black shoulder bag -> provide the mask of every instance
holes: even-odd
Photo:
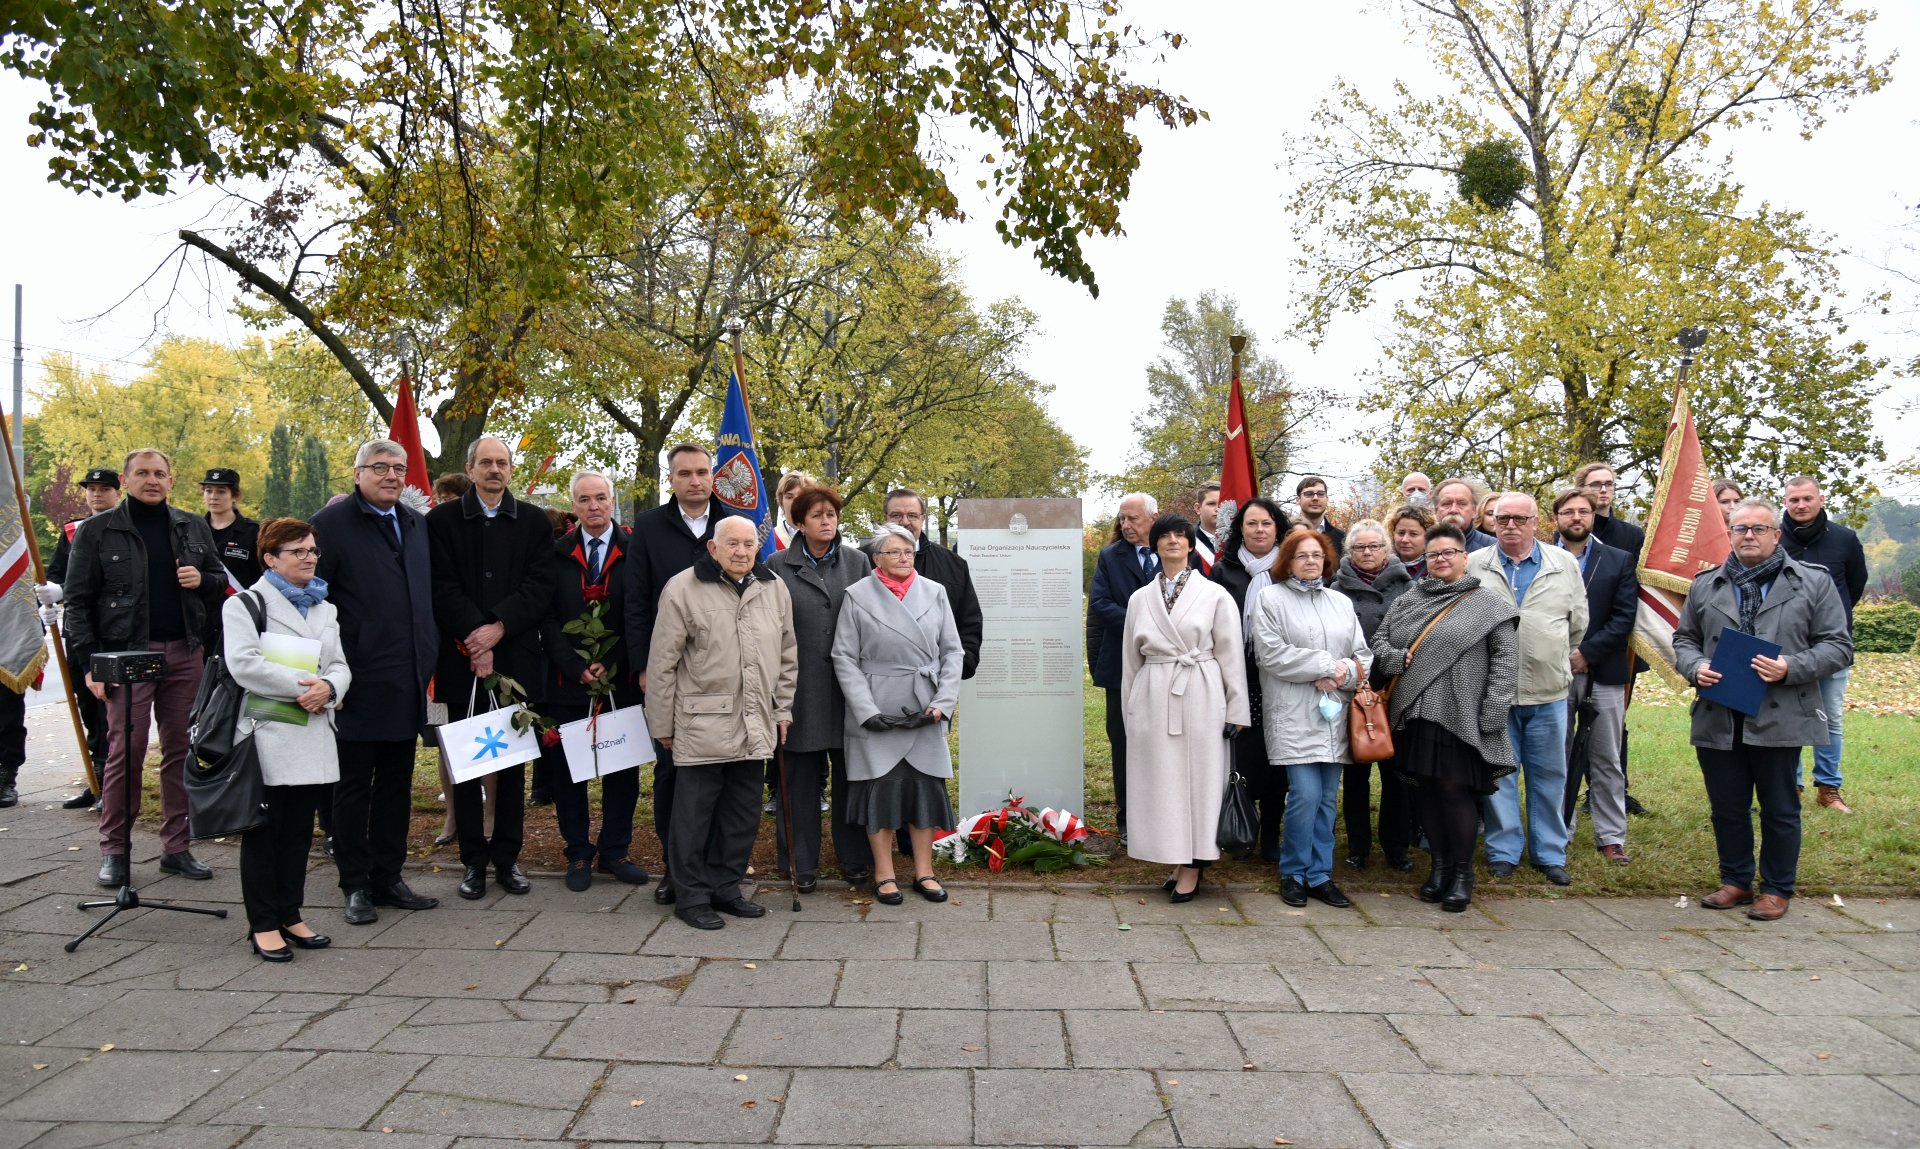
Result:
[[[264,781],[253,733],[235,737],[246,691],[230,676],[223,653],[208,658],[196,697],[189,733],[194,755],[184,772],[190,839],[203,839],[237,835],[266,823]],[[264,604],[253,591],[238,595],[260,633],[265,630]]]

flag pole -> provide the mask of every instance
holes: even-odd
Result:
[[[66,696],[68,712],[78,746],[81,763],[90,788],[96,795],[101,793],[101,786],[90,752],[74,692],[74,684],[58,623],[48,627]],[[0,410],[0,438],[4,438],[9,474],[13,487],[32,564],[35,584],[44,582],[45,572],[24,493],[21,474],[12,444],[10,423],[13,417]]]

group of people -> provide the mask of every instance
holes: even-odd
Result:
[[[1095,684],[1105,690],[1118,824],[1131,857],[1174,866],[1164,886],[1175,901],[1191,899],[1206,865],[1220,857],[1216,832],[1230,776],[1258,809],[1258,855],[1277,866],[1283,901],[1350,906],[1334,879],[1335,819],[1344,804],[1348,864],[1367,866],[1376,832],[1388,866],[1411,872],[1410,848],[1424,837],[1432,864],[1418,897],[1457,913],[1471,903],[1479,849],[1491,876],[1506,879],[1528,862],[1552,885],[1569,886],[1568,847],[1577,813],[1587,809],[1599,857],[1624,866],[1629,810],[1626,713],[1641,662],[1630,647],[1641,600],[1637,570],[1645,532],[1613,513],[1618,478],[1609,465],[1587,463],[1544,509],[1526,492],[1484,492],[1471,480],[1408,474],[1393,512],[1338,528],[1327,519],[1327,483],[1311,475],[1296,484],[1296,516],[1258,495],[1217,520],[1218,483],[1194,493],[1195,523],[1139,492],[1121,498],[1112,540],[1100,554],[1088,602],[1089,658]],[[1724,565],[1700,572],[1674,628],[1676,672],[1699,689],[1720,681],[1711,660],[1726,626],[1780,646],[1780,655],[1751,661],[1767,695],[1753,718],[1703,696],[1692,707],[1692,729],[1719,855],[1720,886],[1701,901],[1711,909],[1743,905],[1757,921],[1782,917],[1794,892],[1800,841],[1800,752],[1812,746],[1817,804],[1842,815],[1841,722],[1852,651],[1851,612],[1866,588],[1865,555],[1854,532],[1828,518],[1817,479],[1798,475],[1785,483],[1783,507],[1716,482],[1733,549]],[[1354,696],[1364,688],[1384,698],[1394,753],[1380,765],[1376,824],[1372,764],[1355,761],[1347,730]],[[1762,830],[1757,865],[1750,809],[1757,803]]]
[[[157,448],[130,451],[120,468],[87,473],[90,515],[65,527],[49,582],[38,588],[45,620],[61,622],[76,677],[103,651],[146,650],[163,656],[163,676],[120,686],[85,676],[89,743],[101,786],[67,805],[100,804],[100,885],[125,885],[150,725],[160,729],[161,871],[204,880],[212,871],[191,853],[185,780],[193,703],[212,653],[249,695],[299,706],[301,721],[242,717],[238,733],[253,735],[267,796],[264,824],[243,835],[239,867],[253,950],[269,962],[330,943],[304,920],[304,889],[316,815],[327,832],[349,925],[373,923],[384,906],[426,911],[439,905],[405,881],[416,750],[449,723],[521,700],[551,728],[604,709],[643,705],[654,743],[654,821],[668,863],[653,896],[698,929],[765,912],[741,892],[758,827],[763,779],[778,777],[780,864],[802,892],[814,888],[822,862],[821,795],[831,794],[831,841],[840,871],[894,905],[907,884],[928,901],[946,900],[930,859],[935,830],[952,825],[946,730],[979,651],[982,620],[964,560],[924,536],[925,500],[909,489],[888,493],[885,523],[863,551],[842,537],[838,493],[795,472],[777,488],[789,526],[769,563],[756,524],[714,497],[713,454],[702,445],[678,444],[667,454],[671,500],[620,525],[610,478],[592,470],[572,476],[565,521],[512,493],[513,453],[501,439],[481,437],[467,451],[465,480],[424,513],[409,503],[406,450],[383,438],[358,449],[353,489],[310,517],[251,523],[234,510],[240,478],[228,469],[207,472],[205,517],[171,507],[172,460]],[[566,887],[584,892],[597,872],[636,886],[654,880],[630,855],[641,779],[636,769],[603,776],[597,834],[586,782],[573,782],[556,739],[537,762],[566,845]],[[530,890],[519,861],[524,831],[524,765],[449,785],[463,899]],[[317,667],[301,671],[274,659],[272,634],[316,645]],[[613,641],[590,658],[568,624],[597,612]],[[896,834],[914,869],[904,880],[894,872]]]

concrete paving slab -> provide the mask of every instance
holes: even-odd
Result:
[[[1264,1071],[1335,1072],[1423,1072],[1426,1068],[1404,1039],[1383,1017],[1340,1013],[1272,1013],[1230,1012],[1225,1017],[1252,1065]]]
[[[1482,897],[1477,895],[1469,909],[1478,911],[1494,922],[1513,930],[1553,930],[1562,931],[1619,929],[1620,921],[1597,908],[1598,899],[1579,897]],[[1459,916],[1471,917],[1471,913]]]
[[[1397,1015],[1388,1019],[1433,1070],[1451,1074],[1544,1075],[1593,1075],[1601,1070],[1560,1035],[1537,1018],[1491,1015],[1459,1017],[1431,1015]]]
[[[1410,892],[1355,891],[1350,895],[1368,923],[1374,925],[1457,931],[1503,928],[1502,924],[1483,911],[1477,898],[1464,913],[1454,914],[1443,912],[1438,905],[1422,902]],[[1423,861],[1415,870],[1423,881],[1426,873]],[[1342,919],[1331,919],[1321,924],[1338,925]]]
[[[1711,1073],[1772,1073],[1778,1070],[1696,1017],[1665,1016],[1573,1015],[1550,1017],[1545,1020],[1591,1060],[1609,1073],[1662,1076],[1684,1076]]]
[[[1737,957],[1711,940],[1718,932],[1702,930],[1696,922],[1696,931],[1623,929],[1607,931],[1580,930],[1573,933],[1576,937],[1623,968],[1654,970],[1707,970],[1753,968],[1753,964]]]
[[[1920,940],[1916,940],[1910,933],[1885,931],[1864,933],[1829,933],[1821,936],[1882,963],[1889,969],[1912,971],[1920,970]]]
[[[614,1067],[570,1133],[573,1138],[595,1141],[685,1141],[707,1143],[764,1143],[771,1137],[789,1091],[790,1071],[650,1065]]]
[[[1176,1138],[1161,1101],[1158,1084],[1150,1074],[1137,1070],[987,1070],[974,1071],[974,1143],[978,1145],[1174,1145]]]
[[[1817,1085],[1819,1104],[1809,1104],[1806,1083],[1794,1079],[1715,1075],[1704,1078],[1705,1084],[1791,1146],[1824,1149],[1908,1149],[1920,1140],[1920,1105],[1880,1081],[1860,1076],[1826,1076]]]
[[[995,921],[973,922],[929,921],[921,926],[919,957],[924,960],[1003,961],[1052,961],[1056,955],[1050,926],[1043,922]]]
[[[557,958],[557,954],[495,950],[422,950],[370,992],[393,996],[516,997],[525,992]]]
[[[1856,1018],[1773,1017],[1764,1015],[1745,1015],[1738,1017],[1709,1017],[1704,1020],[1732,1039],[1785,1072],[1793,1075],[1876,1074],[1920,1074],[1920,1052],[1871,1028]]]
[[[990,1064],[987,1030],[988,1013],[984,1010],[907,1010],[900,1011],[896,1063],[904,1068],[962,1068],[985,1067]],[[1012,1016],[1050,1018],[1056,1041],[1061,1051],[1056,1067],[1065,1068],[1064,1041],[1059,1038],[1060,1022],[1057,1014],[1036,1013]]]
[[[1116,962],[990,961],[986,963],[989,1007],[996,1009],[1136,1009],[1143,1003],[1128,965]],[[1186,967],[1189,978],[1193,975],[1193,967]]]
[[[74,984],[111,986],[126,990],[141,989],[190,990],[233,988],[231,983],[259,968],[264,963],[236,940],[221,945],[206,945],[175,942],[158,942],[147,944],[140,951],[79,979]]]
[[[654,924],[624,914],[584,912],[576,910],[546,910],[537,914],[508,941],[506,948],[579,953],[633,954],[641,947]]]
[[[215,1124],[274,1125],[303,1128],[357,1129],[366,1124],[430,1060],[424,1056],[362,1052],[329,1052],[317,1056],[272,1085],[251,1094],[208,1121]]]
[[[376,948],[493,950],[509,943],[536,915],[531,912],[516,912],[504,909],[459,913],[442,913],[432,911],[408,914],[369,941],[369,946]],[[556,945],[538,948],[556,950],[562,947]]]
[[[1915,1014],[1916,1010],[1898,999],[1881,994],[1850,975],[1838,972],[1810,973],[1802,971],[1772,970],[1750,971],[1714,971],[1707,976],[1776,1015],[1828,1016],[1833,1015],[1897,1016]]]
[[[1518,1078],[1353,1073],[1340,1076],[1376,1129],[1394,1149],[1584,1149],[1585,1143],[1542,1106]]]
[[[1677,930],[1747,930],[1755,925],[1740,912],[1708,910],[1700,905],[1699,898],[1716,887],[1707,881],[1696,891],[1687,891],[1686,905],[1679,905],[1679,897],[1661,897],[1593,898],[1589,904],[1628,929],[1657,932]]]
[[[1047,921],[1056,923],[1111,924],[1116,922],[1115,898],[1083,892],[1007,891],[995,890],[992,895],[990,917],[996,921]]]
[[[665,921],[649,935],[639,952],[643,954],[720,958],[771,958],[779,949],[791,924],[772,913],[758,919],[727,919],[723,930],[712,931],[695,929],[673,917]]]
[[[1752,931],[1723,931],[1715,935],[1715,943],[1763,969],[1773,970],[1850,971],[1887,969],[1887,964],[1839,941],[1811,931],[1793,934],[1756,930]]]
[[[934,1009],[973,1009],[987,1006],[987,962],[929,962],[849,960],[843,963],[835,1004],[841,1006]]]
[[[727,1041],[723,1063],[736,1066],[829,1067],[879,1067],[893,1058],[899,1033],[899,1011],[891,1009],[837,1008],[758,1008],[745,1011],[741,1021]]]
[[[415,954],[402,950],[330,949],[301,952],[294,962],[275,964],[253,960],[254,967],[229,983],[226,988],[237,990],[299,991],[362,994],[370,992],[414,958]]]
[[[44,1038],[44,1044],[87,1047],[111,1043],[122,1049],[194,1050],[270,1000],[273,995],[267,992],[138,990],[127,993]]]
[[[1240,963],[1271,963],[1283,968],[1307,964],[1336,964],[1338,960],[1316,931],[1295,926],[1198,926],[1185,928],[1185,932],[1197,956],[1204,962]]]
[[[245,1054],[207,1055],[194,1059],[190,1069],[185,1069],[178,1054],[170,1051],[114,1050],[108,1053],[93,1052],[73,1057],[63,1069],[40,1071],[36,1084],[0,1108],[0,1124],[16,1120],[66,1122],[152,1122],[168,1120],[222,1083],[223,1075],[237,1072],[245,1063]],[[62,1058],[45,1058],[57,1068]]]
[[[1552,1114],[1593,1145],[1656,1145],[1666,1149],[1778,1149],[1778,1140],[1768,1130],[1697,1082],[1685,1079],[1630,1076],[1584,1079],[1534,1077],[1525,1084]]]
[[[1064,1014],[1073,1063],[1076,1068],[1216,1069],[1237,1071],[1247,1060],[1221,1014],[1183,1011],[1066,1010]]]
[[[1297,1149],[1362,1149],[1380,1144],[1380,1140],[1340,1080],[1323,1073],[1245,1073],[1187,1072],[1179,1074],[1177,1086],[1161,1075],[1174,1124],[1182,1144],[1210,1146],[1272,1145],[1280,1137]]]
[[[1920,899],[1856,898],[1847,901],[1845,908],[1839,909],[1838,913],[1875,931],[1886,930],[1898,932],[1920,932]]]
[[[7,987],[0,999],[0,1048],[37,1042],[116,1000],[127,991],[113,987],[54,986],[22,984]]]
[[[27,1047],[9,1043],[0,1047],[0,1104],[10,1101],[30,1089],[52,1078],[88,1054],[86,1050],[43,1047]]]
[[[1474,960],[1447,935],[1434,929],[1396,926],[1380,926],[1368,929],[1334,928],[1315,929],[1316,933],[1341,962],[1348,965],[1406,967],[1466,966]]]
[[[1865,971],[1852,975],[1854,980],[1891,999],[1898,1001],[1911,1009],[1920,1009],[1920,972],[1904,971]]]
[[[702,1008],[687,1006],[607,1005],[585,1007],[551,1043],[544,1056],[563,1059],[595,1059],[631,1062],[706,1063],[717,1057],[740,1012],[730,1008]]]
[[[1287,982],[1268,965],[1209,963],[1136,963],[1132,968],[1149,1008],[1164,1010],[1300,1010],[1299,999]]]
[[[769,960],[753,962],[712,961],[705,963],[681,996],[681,1002],[690,1006],[824,1006],[832,1004],[840,972],[840,962],[830,961]]]
[[[1424,972],[1432,983],[1464,1013],[1517,1016],[1609,1012],[1607,1008],[1556,970],[1535,969],[1484,970],[1478,969],[1431,969]]]
[[[574,1111],[508,1103],[483,1098],[455,1097],[409,1091],[397,1096],[373,1118],[381,1130],[438,1134],[472,1134],[547,1139],[559,1138],[576,1117]]]
[[[1873,1028],[1920,1050],[1920,1017],[1868,1017],[1860,1019]]]
[[[1369,967],[1283,968],[1283,977],[1308,1011],[1375,1014],[1429,1013],[1450,1014],[1460,1012],[1424,973],[1413,968]]]
[[[1506,930],[1481,929],[1456,931],[1446,936],[1476,965],[1488,965],[1501,968],[1548,968],[1564,970],[1582,968],[1613,970],[1618,968],[1615,962],[1569,932],[1531,928]]]
[[[1196,962],[1198,957],[1183,928],[1175,925],[1129,925],[1124,931],[1115,923],[1054,923],[1053,928],[1054,952],[1062,961]]]
[[[782,959],[913,959],[919,947],[919,924],[911,922],[890,923],[798,921],[791,924],[780,952]]]
[[[794,1071],[775,1139],[782,1144],[845,1145],[869,1141],[883,1130],[885,1138],[916,1146],[973,1144],[972,1084],[965,1070],[899,1069],[885,1071],[842,1069],[803,1069]]]
[[[84,977],[140,951],[144,943],[96,937],[90,939],[71,954],[64,951],[64,944],[71,939],[66,936],[36,933],[0,934],[0,985],[15,982],[62,984]]]

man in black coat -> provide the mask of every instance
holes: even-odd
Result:
[[[498,438],[480,437],[468,447],[466,472],[474,485],[459,501],[440,504],[426,516],[432,564],[433,609],[441,637],[435,680],[437,697],[448,705],[449,720],[460,720],[495,707],[494,695],[476,693],[479,682],[496,673],[514,679],[525,692],[524,702],[531,707],[543,701],[547,672],[539,629],[551,611],[556,566],[552,523],[543,509],[515,499],[509,488],[513,467],[511,449]],[[508,894],[526,894],[531,886],[516,863],[522,847],[525,763],[454,785],[455,819],[464,874],[457,893],[470,901],[484,896],[489,865]],[[484,792],[487,785],[497,788],[492,836],[486,833]]]
[[[432,609],[428,536],[424,516],[401,500],[407,485],[406,450],[393,440],[375,439],[359,447],[354,467],[355,489],[347,498],[317,511],[311,520],[320,554],[316,575],[329,586],[328,601],[336,606],[344,656],[353,672],[355,693],[334,715],[341,777],[334,787],[331,823],[339,885],[345,896],[344,917],[350,925],[376,922],[378,905],[419,911],[436,907],[439,901],[413,892],[403,878],[411,816],[416,744],[426,721],[426,697],[440,640]]]
[[[600,702],[602,712],[640,703],[636,668],[623,639],[630,532],[613,521],[614,497],[610,480],[598,471],[576,473],[570,484],[571,506],[579,526],[554,544],[557,565],[551,611],[540,630],[551,670],[542,714],[561,725],[589,718],[592,684],[606,682],[614,688]],[[601,829],[597,842],[590,840],[591,812],[587,782],[573,782],[561,745],[545,745],[542,760],[559,830],[566,843],[566,887],[578,893],[590,888],[596,856],[599,870],[629,884],[645,885],[651,876],[629,858],[639,786],[638,768],[603,774]],[[612,645],[591,663],[580,654],[587,641],[583,635],[566,633],[566,625],[585,619],[597,604],[602,624],[611,633]]]
[[[1789,479],[1784,490],[1781,545],[1791,560],[1824,568],[1831,577],[1845,611],[1849,634],[1852,630],[1852,611],[1864,594],[1868,578],[1867,565],[1858,535],[1851,529],[1830,519],[1825,512],[1825,497],[1816,478],[1802,474]],[[1850,677],[1850,666],[1820,681],[1822,708],[1828,719],[1829,742],[1813,748],[1814,772],[1818,804],[1834,813],[1849,814],[1853,812],[1843,797],[1842,734],[1846,691]]]
[[[42,622],[50,627],[59,621],[56,605],[61,601],[75,537],[80,525],[113,509],[120,501],[120,474],[112,468],[93,468],[88,471],[80,484],[89,514],[68,521],[63,526],[47,569],[47,582],[36,587]],[[107,752],[108,727],[104,704],[87,690],[74,691],[75,702],[83,724],[91,771],[89,777],[96,781]],[[88,784],[81,793],[62,801],[62,809],[84,809],[92,807],[97,801],[96,791]],[[78,665],[70,635],[63,629],[62,640],[66,648],[70,668]]]
[[[1584,488],[1570,488],[1555,496],[1553,507],[1560,545],[1578,560],[1588,599],[1588,625],[1583,639],[1570,656],[1574,674],[1569,694],[1568,750],[1569,775],[1562,812],[1569,828],[1573,827],[1581,767],[1572,750],[1584,739],[1587,747],[1584,762],[1596,847],[1607,860],[1622,865],[1631,861],[1623,848],[1627,828],[1626,779],[1621,755],[1627,686],[1632,677],[1634,658],[1629,645],[1637,616],[1639,590],[1634,560],[1626,551],[1604,544],[1592,534],[1595,517],[1594,499]]]
[[[225,592],[225,576],[205,521],[167,505],[174,481],[170,457],[158,449],[141,448],[127,454],[122,476],[130,497],[76,534],[64,588],[68,632],[76,660],[72,668],[95,698],[105,703],[109,726],[109,751],[101,768],[100,885],[112,888],[128,882],[131,829],[141,804],[138,782],[147,754],[150,724],[157,724],[161,737],[162,871],[198,880],[212,875],[189,851],[185,778],[192,705],[202,677],[206,641]],[[92,654],[140,649],[164,655],[166,672],[161,680],[107,687],[87,670]],[[127,717],[122,691],[131,692],[131,714]]]
[[[926,505],[924,497],[914,489],[899,488],[887,493],[883,505],[886,521],[914,532],[917,537],[915,571],[942,585],[948,593],[963,651],[962,680],[971,679],[977,671],[984,632],[984,621],[967,562],[950,549],[934,543],[925,535]],[[871,544],[862,549],[872,559]]]
[[[1117,831],[1124,835],[1126,824],[1126,737],[1121,693],[1123,640],[1128,602],[1133,593],[1153,580],[1160,562],[1146,544],[1158,506],[1150,494],[1130,493],[1121,498],[1116,523],[1116,539],[1100,552],[1088,600],[1089,651],[1094,685],[1106,691],[1106,729],[1110,744]]]
[[[626,648],[634,653],[641,691],[646,689],[644,662],[649,650],[660,597],[668,581],[704,556],[715,525],[722,518],[738,513],[713,496],[713,456],[705,446],[683,442],[668,449],[668,478],[672,499],[637,516],[632,529],[632,549],[627,566],[627,594],[624,606]],[[662,849],[666,850],[670,831],[676,772],[671,750],[655,741],[654,824]],[[673,903],[674,888],[664,872],[653,896],[657,904]]]

